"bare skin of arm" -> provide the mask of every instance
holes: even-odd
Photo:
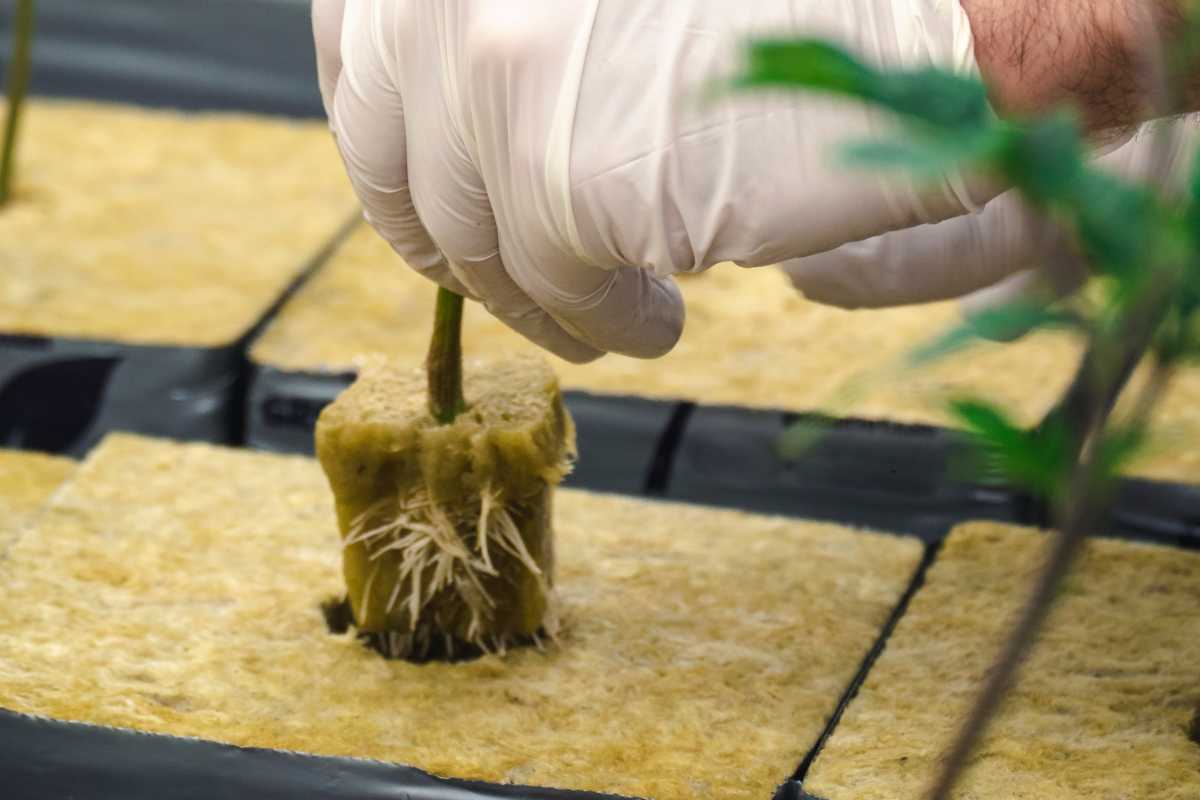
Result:
[[[1154,73],[1152,32],[1157,31],[1160,42],[1167,44],[1183,30],[1184,10],[1190,0],[960,0],[972,26],[980,69],[991,87],[993,103],[1002,114],[1024,115],[1066,102],[1080,110],[1089,129],[1097,132],[1125,128],[1154,116],[1150,78]],[[1171,112],[1195,111],[1200,107],[1200,80],[1191,79],[1183,100]]]

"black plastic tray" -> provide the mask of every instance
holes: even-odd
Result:
[[[9,800],[48,800],[53,797],[86,800],[205,800],[232,798],[267,800],[569,800],[611,800],[614,796],[439,779],[416,769],[370,761],[318,757],[272,750],[243,748],[209,742],[34,718],[0,710],[0,773],[4,780],[3,796]]]
[[[288,371],[252,362],[245,416],[245,444],[253,449],[289,454],[312,455],[314,451],[314,430],[320,412],[354,381],[355,373],[325,373]]]
[[[226,443],[235,439],[239,410],[234,396],[241,372],[240,348],[207,349],[131,346],[112,343],[26,337],[0,337],[0,446],[82,455],[109,430],[122,429],[175,438]]]
[[[191,110],[240,110],[319,118],[324,114],[315,78],[316,68],[307,0],[109,0],[38,0],[32,90],[41,95],[93,98]],[[10,44],[11,3],[4,3],[0,12],[0,63],[7,63]]]
[[[795,414],[738,408],[700,406],[692,414],[674,456],[666,494],[668,498],[761,512],[816,518],[920,536],[930,542],[944,537],[955,524],[965,519],[990,519],[1017,523],[1023,520],[1025,499],[1006,488],[956,480],[953,465],[963,452],[962,442],[947,430],[850,419],[831,420],[811,447],[795,461],[781,458],[777,448],[786,430],[801,419]]]
[[[219,800],[242,798],[258,800],[535,800],[619,800],[616,795],[440,779],[413,768],[363,760],[318,757],[280,751],[236,747],[209,742],[35,718],[0,710],[0,767],[6,800],[49,800],[56,797],[77,800]],[[797,800],[799,787],[789,782],[776,793],[776,800]]]
[[[565,401],[575,421],[581,458],[564,485],[598,491],[638,495],[646,493],[670,443],[663,440],[681,405],[633,397],[605,397],[570,391],[564,393]],[[253,448],[275,452],[312,455],[314,448],[313,432],[319,412],[355,380],[353,373],[325,373],[289,372],[255,363],[252,371],[246,409],[246,444]]]
[[[942,539],[957,522],[966,519],[985,519],[1044,527],[1051,522],[1043,504],[1027,494],[1003,486],[962,480],[970,446],[961,434],[942,428],[853,419],[832,420],[826,432],[797,461],[780,457],[777,445],[787,429],[804,418],[790,413],[723,407],[698,407],[691,416],[672,460],[666,496],[672,499],[856,524],[916,535],[932,542]],[[1200,487],[1133,479],[1124,481],[1109,528],[1109,535],[1193,548],[1200,547]]]
[[[567,485],[595,490],[644,495],[763,513],[824,520],[918,536],[929,542],[939,541],[962,519],[983,519],[1043,527],[1050,523],[1043,505],[1025,493],[1004,486],[962,479],[970,447],[961,435],[947,429],[850,418],[823,421],[826,430],[802,456],[791,461],[780,456],[777,447],[787,428],[806,418],[792,413],[567,392],[567,403],[578,424],[581,462]],[[313,430],[318,412],[354,380],[352,374],[291,373],[256,364],[247,407],[247,443],[254,448],[311,455]],[[1200,487],[1134,479],[1124,482],[1111,525],[1112,535],[1190,547],[1200,546]]]

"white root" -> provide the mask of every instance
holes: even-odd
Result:
[[[493,545],[500,548],[536,577],[545,596],[550,599],[550,587],[545,574],[530,553],[501,493],[488,486],[480,493],[476,507],[444,509],[422,489],[397,498],[384,498],[353,519],[344,547],[362,545],[374,566],[367,580],[362,605],[364,617],[368,613],[371,589],[378,576],[384,554],[394,554],[399,561],[394,584],[386,603],[386,614],[404,606],[414,629],[408,633],[391,631],[379,638],[382,647],[390,657],[424,657],[431,647],[432,626],[419,624],[420,618],[438,596],[450,590],[469,612],[466,640],[484,652],[503,654],[512,643],[489,632],[495,611],[495,602],[484,586],[483,578],[498,576],[491,554]],[[553,640],[557,629],[557,619],[552,606],[547,611],[544,631]],[[462,533],[474,531],[474,553]],[[444,635],[447,655],[452,655],[453,637]],[[540,649],[542,640],[534,639]]]
[[[497,499],[490,490],[485,490],[481,495],[481,504],[476,531],[477,546],[484,562],[488,567],[492,566],[488,544],[490,540],[489,527],[493,506]]]
[[[363,594],[361,605],[364,617],[369,614],[371,591],[375,580],[380,570],[380,564],[375,564],[370,573],[367,580],[364,585]]]

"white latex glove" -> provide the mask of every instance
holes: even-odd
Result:
[[[759,94],[704,104],[699,96],[709,81],[737,73],[743,46],[750,35],[796,35],[829,38],[887,69],[906,69],[933,64],[963,72],[976,71],[969,25],[957,0],[575,0],[314,0],[314,25],[326,111],[367,219],[413,267],[442,285],[480,300],[503,322],[566,359],[583,362],[609,351],[650,358],[669,352],[682,332],[685,309],[670,275],[729,261],[756,267],[829,250],[847,242],[975,211],[996,193],[991,187],[950,175],[939,185],[845,169],[836,156],[840,145],[890,130],[891,117],[861,104],[813,95]]]
[[[973,314],[1019,298],[1050,301],[1077,290],[1088,276],[1077,259],[1040,261],[1046,253],[1070,251],[1071,246],[1063,229],[1041,225],[1037,214],[1029,209],[1015,192],[1008,192],[989,202],[981,212],[937,223],[886,234],[782,265],[796,287],[816,302],[848,308],[888,307],[964,297],[964,313]],[[1200,142],[1200,124],[1193,118],[1148,124],[1134,137],[1096,159],[1099,167],[1136,182],[1150,181],[1156,126],[1174,126],[1174,135],[1167,156],[1170,191],[1180,191],[1189,178],[1192,158]]]

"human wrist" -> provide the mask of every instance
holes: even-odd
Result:
[[[1190,0],[1087,0],[960,0],[972,27],[976,57],[996,108],[1002,114],[1020,116],[1038,113],[1063,103],[1076,107],[1089,131],[1099,131],[1131,126],[1163,110],[1152,108],[1154,93],[1150,85],[1156,53],[1150,37],[1157,31],[1160,42],[1169,42],[1171,35],[1180,29],[1184,11]]]

